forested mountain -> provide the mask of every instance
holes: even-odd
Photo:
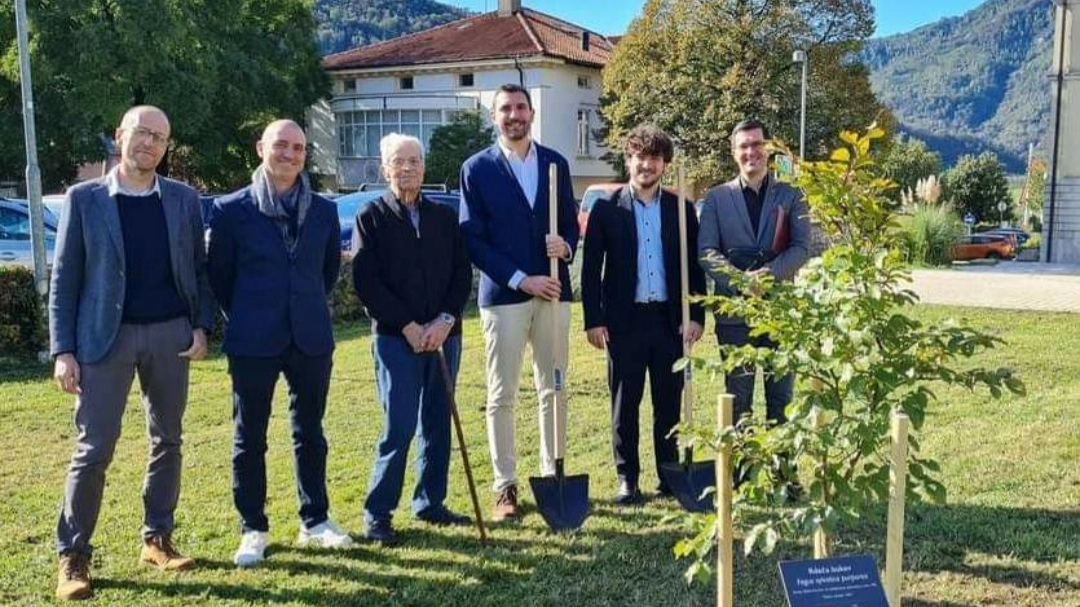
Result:
[[[1052,3],[1045,0],[990,0],[962,16],[942,20],[907,33],[869,41],[862,56],[871,69],[871,82],[879,99],[893,109],[903,131],[927,142],[930,147],[941,153],[945,164],[950,166],[958,155],[993,150],[1012,172],[1023,172],[1029,142],[1045,148],[1049,130],[1052,86],[1048,76],[1053,43]]]
[[[315,16],[318,23],[317,33],[320,52],[325,55],[423,30],[467,16],[468,11],[429,0],[315,0]]]

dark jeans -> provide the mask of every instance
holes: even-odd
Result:
[[[76,399],[74,419],[78,437],[70,463],[56,534],[56,547],[59,552],[72,551],[88,553],[92,550],[90,542],[97,523],[106,482],[106,472],[121,432],[121,422],[134,376],[138,375],[149,440],[149,457],[143,489],[144,515],[143,536],[172,533],[180,490],[182,423],[188,393],[189,359],[176,356],[192,345],[191,325],[186,317],[145,325],[123,324],[106,356],[97,362],[81,365],[80,393]]]
[[[617,475],[622,479],[637,485],[640,476],[639,443],[639,412],[644,390],[646,370],[649,374],[653,415],[653,441],[658,479],[661,463],[677,461],[677,439],[667,436],[679,420],[679,399],[683,382],[683,375],[672,371],[672,366],[682,354],[681,338],[672,332],[665,305],[652,304],[648,307],[635,305],[632,331],[609,336],[608,380],[611,397],[613,449]]]
[[[766,403],[766,415],[768,420],[780,423],[786,422],[785,408],[791,402],[793,393],[794,375],[790,373],[778,378],[772,373],[766,370],[764,374],[764,383]],[[745,365],[726,376],[726,390],[734,396],[734,417],[737,422],[743,415],[751,414],[753,400],[756,369],[753,365]],[[720,344],[740,345],[751,344],[756,347],[775,348],[776,344],[763,335],[751,339],[748,326],[744,324],[717,324],[717,336]]]
[[[279,375],[283,374],[288,384],[290,415],[296,485],[300,505],[299,515],[304,525],[309,528],[326,521],[329,507],[325,483],[327,448],[322,426],[322,419],[325,411],[332,361],[331,355],[311,357],[304,354],[293,345],[280,355],[272,357],[229,356],[229,369],[233,385],[233,417],[235,425],[232,462],[233,466],[233,497],[244,531],[268,531],[269,526],[264,509],[267,494],[265,456],[267,448],[266,438],[273,392]]]
[[[451,443],[449,398],[438,357],[435,353],[416,354],[403,337],[376,335],[371,339],[379,401],[382,407],[384,429],[376,447],[376,457],[364,506],[366,522],[389,520],[400,501],[409,447],[414,435],[417,441],[416,484],[412,499],[412,512],[422,515],[427,510],[442,507],[446,496]],[[452,378],[455,382],[460,358],[461,336],[450,336],[443,347]]]

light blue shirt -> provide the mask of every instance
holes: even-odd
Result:
[[[632,205],[637,234],[637,264],[638,274],[635,292],[635,303],[666,302],[668,297],[662,247],[661,224],[660,189],[651,202],[639,200],[635,191]]]

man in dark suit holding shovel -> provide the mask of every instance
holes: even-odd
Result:
[[[647,370],[650,378],[653,409],[653,439],[658,479],[662,463],[677,461],[676,439],[668,435],[679,419],[679,398],[683,385],[682,374],[672,371],[673,364],[683,355],[683,339],[692,344],[700,338],[705,315],[700,305],[692,306],[688,324],[681,318],[680,233],[678,222],[678,196],[660,189],[662,176],[675,151],[670,137],[657,127],[645,125],[635,128],[626,139],[624,154],[630,182],[608,199],[598,201],[591,212],[584,245],[582,276],[582,294],[588,343],[599,349],[607,349],[609,357],[608,377],[612,409],[614,459],[619,482],[615,503],[634,504],[643,499],[639,487],[640,464],[638,455],[639,409]],[[687,207],[686,244],[689,258],[696,242],[698,225],[690,203],[684,202]],[[699,265],[689,267],[689,291],[694,294],[705,293],[705,277]],[[670,489],[661,481],[657,493],[670,494]]]

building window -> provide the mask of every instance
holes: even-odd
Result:
[[[577,149],[577,156],[586,157],[590,155],[590,138],[589,119],[590,111],[586,109],[579,109],[577,115],[577,129],[576,133]]]
[[[474,86],[474,74],[472,73],[459,74],[459,86],[465,88]]]
[[[440,126],[449,123],[460,110],[454,109],[397,109],[393,110],[364,110],[341,112],[336,114],[339,138],[339,156],[343,158],[376,158],[380,157],[379,142],[383,136],[394,132],[414,136],[420,139],[427,149],[434,130]]]
[[[357,83],[355,78],[351,78],[343,80],[343,91],[346,93],[355,93],[357,89]]]
[[[413,90],[414,86],[414,81],[412,76],[405,76],[399,78],[399,90]]]
[[[577,84],[579,88],[586,89],[591,89],[591,80],[589,76],[579,75],[577,78]]]

